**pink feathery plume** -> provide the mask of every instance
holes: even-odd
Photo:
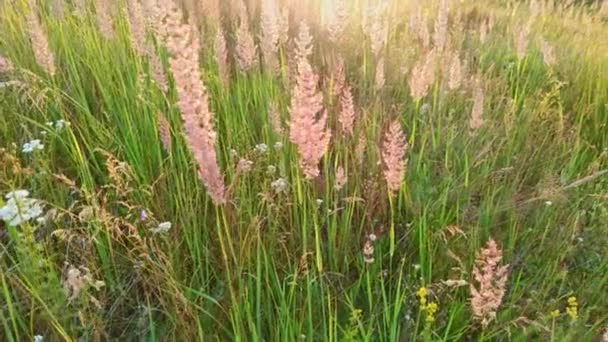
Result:
[[[166,92],[168,91],[168,83],[164,68],[161,60],[159,54],[155,53],[153,47],[150,47],[150,52],[149,59],[152,75],[154,81],[161,91]]]
[[[219,26],[221,21],[220,0],[208,0],[203,2],[202,7],[203,13],[208,19],[211,24],[215,26]]]
[[[377,90],[379,90],[383,88],[385,84],[385,71],[384,58],[380,58],[378,62],[377,63],[375,73],[375,86]]]
[[[279,66],[278,59],[278,51],[280,36],[279,17],[278,8],[275,0],[263,0],[261,18],[261,32],[262,30],[261,45],[262,55],[265,67],[270,73],[277,74]]]
[[[157,123],[159,138],[164,148],[167,152],[171,152],[172,143],[170,125],[168,121],[162,113],[157,113]]]
[[[550,45],[543,37],[539,38],[539,43],[544,62],[546,66],[551,66],[555,64],[556,60],[553,46]]]
[[[142,4],[137,0],[130,0],[127,2],[128,6],[128,20],[130,32],[129,38],[132,46],[135,50],[140,56],[147,56],[150,52],[146,43],[146,21]]]
[[[505,292],[506,284],[508,276],[508,269],[509,265],[500,265],[502,260],[502,252],[493,239],[490,239],[487,243],[485,248],[481,249],[476,256],[475,265],[472,272],[474,280],[478,284],[476,288],[472,281],[470,286],[471,298],[471,305],[474,316],[481,322],[484,328],[495,318],[498,309],[502,302]]]
[[[368,17],[366,27],[364,27],[365,30],[370,39],[372,51],[375,56],[379,56],[386,43],[387,38],[388,34],[388,25],[386,21],[385,15],[386,9],[386,4],[382,3],[378,3],[374,8],[369,9],[370,13]]]
[[[313,47],[313,38],[310,32],[309,26],[303,20],[300,25],[299,30],[298,37],[295,43],[296,45],[295,56],[298,67],[300,60],[304,59],[308,59],[308,57],[312,55]]]
[[[270,108],[268,112],[268,119],[273,131],[278,135],[281,136],[284,134],[283,124],[279,111],[275,102],[270,103]]]
[[[360,132],[358,142],[355,148],[355,155],[357,163],[360,165],[363,163],[365,157],[365,153],[367,148],[367,139],[365,133],[366,132]]]
[[[220,25],[216,30],[215,45],[215,51],[218,67],[218,71],[222,82],[224,86],[228,85],[230,80],[228,60],[228,51],[224,33]]]
[[[202,75],[200,68],[199,54],[200,44],[198,35],[189,24],[184,24],[182,14],[173,1],[165,0],[159,3],[162,7],[162,12],[166,15],[165,20],[166,46],[170,55],[169,64],[173,74],[178,95],[178,106],[181,112],[184,125],[186,140],[198,165],[199,177],[205,185],[210,196],[217,206],[226,202],[224,181],[218,163],[215,149],[216,135],[213,125],[213,114],[210,109],[207,90],[201,81]]]
[[[114,37],[113,16],[114,6],[112,5],[110,0],[97,0],[96,5],[96,16],[99,29],[103,37],[109,40]]]
[[[341,95],[346,83],[346,78],[345,63],[343,58],[339,56],[334,66],[332,74],[333,95],[339,98]]]
[[[335,180],[334,189],[338,190],[338,191],[342,189],[346,184],[348,180],[348,177],[343,167],[341,166],[340,166],[336,169],[335,174]]]
[[[147,39],[146,34],[149,26],[153,32],[157,32],[157,28],[161,24],[152,20],[160,20],[161,15],[155,0],[146,0],[143,5],[137,0],[129,0],[128,5],[128,20],[130,32],[130,36],[131,44],[138,55],[148,57],[153,79],[159,88],[165,93],[168,89],[168,83],[160,57],[157,53],[153,43]],[[149,15],[148,19],[145,15]]]
[[[426,96],[435,79],[435,65],[436,51],[432,50],[427,53],[425,58],[416,63],[410,75],[409,84],[411,96],[417,101]]]
[[[477,80],[476,83],[474,97],[474,104],[471,113],[469,121],[469,127],[472,133],[473,132],[479,129],[483,126],[484,121],[482,117],[483,113],[484,101],[484,93],[479,80]]]
[[[461,87],[463,76],[463,70],[461,62],[457,50],[453,54],[450,64],[449,72],[448,87],[451,90],[455,90]]]
[[[348,9],[345,0],[336,0],[334,3],[333,10],[329,18],[327,25],[327,30],[329,34],[329,40],[333,43],[337,43],[341,40],[343,35],[346,28],[348,17]]]
[[[31,41],[35,59],[38,64],[44,69],[47,74],[54,76],[56,72],[56,69],[54,56],[50,48],[48,38],[41,25],[36,12],[37,7],[35,5],[28,11],[27,18],[28,32]]]
[[[279,33],[279,44],[284,47],[286,46],[289,39],[289,9],[284,7],[281,11],[280,16],[278,19]]]
[[[347,86],[343,90],[341,95],[340,100],[341,109],[339,113],[338,120],[341,125],[342,130],[349,135],[353,135],[353,129],[355,117],[355,110],[354,101],[351,88]]]
[[[290,113],[290,141],[297,146],[300,156],[300,164],[305,175],[309,179],[315,178],[320,175],[319,164],[328,146],[331,136],[331,132],[326,128],[327,116],[326,110],[319,118],[318,115],[323,109],[322,100],[322,95],[317,89],[319,77],[313,71],[306,57],[308,52],[312,49],[302,41],[298,41],[298,46],[300,50],[305,52],[300,55],[298,66],[298,73],[295,88],[292,95]],[[300,36],[310,43],[312,39],[307,38],[308,27],[303,21],[300,27]]]
[[[249,27],[249,19],[245,5],[241,3],[240,10],[240,22],[237,34],[237,43],[236,48],[237,60],[240,70],[246,72],[255,67],[256,52],[257,48]]]
[[[446,44],[448,32],[448,13],[449,11],[448,0],[441,0],[440,3],[439,12],[435,24],[435,29],[433,37],[434,47],[440,54],[444,49]]]
[[[382,152],[382,156],[385,166],[384,175],[389,191],[393,194],[399,191],[405,174],[407,161],[406,154],[409,147],[404,133],[398,120],[394,120],[390,125],[385,137]]]
[[[410,18],[409,27],[410,31],[416,35],[418,39],[422,44],[422,45],[426,50],[430,45],[430,35],[425,16],[424,16],[422,11],[422,7],[419,3],[416,8],[412,12]]]
[[[525,25],[522,25],[517,33],[515,38],[516,52],[518,60],[522,60],[526,56],[529,43],[528,38],[530,31],[531,22],[529,22]]]

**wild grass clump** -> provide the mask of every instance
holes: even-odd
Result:
[[[49,1],[21,0],[0,2],[0,300],[0,340],[248,340],[297,341],[498,340],[596,341],[608,338],[607,270],[608,172],[608,2],[551,1],[293,1],[57,0]]]

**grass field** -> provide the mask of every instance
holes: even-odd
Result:
[[[412,1],[266,0],[201,1],[147,0],[0,1],[0,341],[174,341],[608,341],[608,2],[461,0]]]

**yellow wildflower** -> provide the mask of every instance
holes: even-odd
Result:
[[[568,298],[567,303],[568,301],[568,305],[566,309],[566,312],[570,317],[572,321],[576,321],[578,318],[578,305],[576,297],[573,296]]]
[[[430,302],[426,307],[426,322],[429,324],[434,322],[435,320],[435,315],[438,309],[438,304],[434,302]]]
[[[426,298],[428,293],[427,289],[425,287],[421,287],[416,293],[416,295],[419,299],[419,303],[422,310],[424,310],[427,304],[427,298]]]
[[[557,318],[560,314],[560,310],[558,309],[551,311],[549,315],[549,317],[553,319]]]

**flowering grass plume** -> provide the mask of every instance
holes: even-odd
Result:
[[[254,39],[249,27],[249,21],[246,8],[243,3],[239,6],[240,12],[240,21],[237,33],[236,57],[240,70],[246,72],[255,67],[256,52],[257,50]]]
[[[323,111],[322,94],[317,90],[318,77],[313,71],[306,57],[313,49],[305,43],[310,44],[312,39],[309,34],[308,26],[302,21],[299,35],[304,41],[298,40],[298,47],[302,53],[299,59],[296,85],[292,95],[290,113],[290,141],[297,146],[300,156],[300,164],[307,179],[316,178],[320,173],[318,165],[328,147],[331,136],[331,132],[326,128],[327,116],[326,111],[318,117],[319,113]]]
[[[470,117],[469,122],[469,127],[471,131],[475,131],[479,129],[483,126],[484,121],[482,117],[483,113],[484,101],[484,92],[482,88],[479,84],[479,80],[478,80],[475,87],[474,94],[474,103],[472,108]]]
[[[344,89],[340,98],[341,109],[338,117],[338,121],[340,122],[342,130],[348,135],[352,135],[354,126],[355,116],[355,110],[354,101],[351,88],[348,86],[344,88]]]
[[[295,55],[295,60],[298,66],[300,61],[308,59],[312,55],[313,47],[313,38],[310,32],[310,27],[305,23],[307,22],[302,21],[299,27],[298,36],[295,42],[296,46]]]
[[[528,42],[528,37],[530,30],[530,23],[522,25],[518,32],[517,30],[515,41],[517,58],[521,61],[525,57],[527,53],[528,46],[529,40]]]
[[[221,27],[218,27],[216,31],[215,44],[215,51],[218,68],[219,75],[222,82],[225,87],[229,84],[230,76],[229,72],[228,55],[228,51],[225,38],[224,33]]]
[[[540,38],[539,41],[540,48],[543,58],[543,60],[546,66],[550,67],[554,65],[556,61],[553,45],[552,47],[544,38]]]
[[[493,239],[489,239],[485,248],[482,248],[477,254],[474,267],[472,273],[474,280],[477,284],[477,288],[472,281],[470,286],[471,298],[471,305],[474,317],[480,321],[483,327],[486,327],[496,316],[497,311],[502,302],[505,293],[506,283],[508,275],[508,265],[501,265],[502,257],[502,252]]]
[[[269,110],[268,113],[268,119],[272,129],[274,133],[280,136],[284,134],[283,124],[279,111],[275,102],[271,102]]]
[[[100,32],[104,38],[108,39],[108,40],[113,38],[115,34],[113,26],[114,6],[110,0],[97,0],[95,8],[96,12],[96,16],[97,22]]]
[[[409,80],[410,94],[414,100],[418,101],[427,95],[430,87],[433,83],[435,79],[435,64],[436,54],[435,50],[430,50],[423,59],[419,60],[414,67],[411,73]]]
[[[459,57],[458,52],[455,51],[452,56],[450,64],[449,72],[448,85],[449,90],[455,90],[459,89],[462,83],[463,77],[463,70],[461,62]]]
[[[143,5],[137,0],[129,0],[128,5],[128,20],[130,32],[130,38],[132,46],[138,55],[148,58],[153,80],[156,84],[163,92],[167,92],[168,88],[168,82],[161,59],[152,41],[147,39],[147,31],[149,27],[154,33],[158,33],[159,29],[160,23],[156,22],[161,20],[162,15],[159,11],[159,7],[155,0],[146,0]]]
[[[406,138],[399,121],[395,120],[390,125],[388,130],[385,135],[382,151],[382,158],[385,166],[384,175],[389,191],[393,194],[400,190],[405,173],[407,161],[406,154],[409,147]]]
[[[339,98],[341,95],[346,83],[346,78],[345,63],[343,57],[338,57],[334,65],[332,76],[333,91],[333,95]]]
[[[348,180],[348,177],[345,170],[342,166],[340,166],[336,169],[335,174],[335,180],[334,189],[338,190],[338,191],[342,189],[346,184]]]
[[[384,58],[380,58],[378,62],[377,63],[375,73],[375,87],[378,91],[384,87],[386,81],[385,76],[385,65]]]
[[[220,26],[221,16],[220,0],[198,0],[199,5],[202,10],[202,13],[205,17],[210,25],[214,26],[216,28]]]
[[[327,24],[327,30],[329,34],[329,40],[334,43],[337,43],[341,40],[346,28],[348,17],[348,8],[345,0],[336,0],[333,5],[333,7],[329,16]]]
[[[411,31],[415,34],[422,45],[425,49],[429,48],[430,44],[430,33],[427,24],[425,16],[423,15],[422,8],[420,4],[418,4],[416,10],[413,11],[410,17],[410,22],[409,26]]]
[[[442,52],[444,49],[447,41],[448,31],[448,19],[449,5],[448,0],[440,0],[439,11],[435,24],[435,29],[433,37],[434,48],[439,52]]]
[[[261,45],[262,55],[265,67],[268,71],[274,74],[278,72],[279,65],[278,60],[278,51],[281,32],[280,31],[280,17],[278,11],[278,7],[275,0],[263,0],[262,4],[261,21],[261,32],[262,30]]]
[[[224,181],[218,163],[215,148],[216,134],[213,127],[213,114],[210,110],[207,90],[201,81],[202,75],[200,69],[199,54],[200,44],[198,35],[189,24],[184,24],[182,13],[172,1],[165,1],[163,10],[166,15],[165,21],[166,33],[166,46],[170,54],[169,65],[173,74],[179,99],[178,103],[184,123],[185,137],[197,163],[199,176],[205,185],[210,196],[215,204],[222,204],[226,203]]]
[[[144,16],[144,12],[142,4],[137,0],[128,0],[127,4],[128,6],[128,20],[130,33],[129,37],[131,41],[131,45],[140,56],[145,56],[149,54],[148,48],[146,44],[146,20]]]
[[[56,72],[55,59],[49,45],[48,37],[44,31],[36,13],[37,7],[33,6],[29,11],[27,15],[28,32],[31,41],[35,59],[38,64],[43,68],[45,72],[51,76],[54,76]]]
[[[168,121],[162,113],[157,113],[157,123],[159,138],[163,146],[166,151],[171,151],[172,143],[170,125]]]
[[[386,6],[384,3],[379,3],[369,9],[369,12],[366,25],[364,28],[370,40],[372,53],[376,56],[379,56],[386,43],[388,32],[388,25],[385,18]]]
[[[489,27],[488,22],[487,20],[483,20],[479,28],[479,39],[481,43],[485,43],[486,42],[489,31]]]
[[[150,46],[152,53],[150,53],[149,58],[150,67],[152,72],[152,77],[157,86],[164,92],[167,92],[169,87],[167,79],[163,65],[159,55],[153,52],[154,51],[152,46]]]

